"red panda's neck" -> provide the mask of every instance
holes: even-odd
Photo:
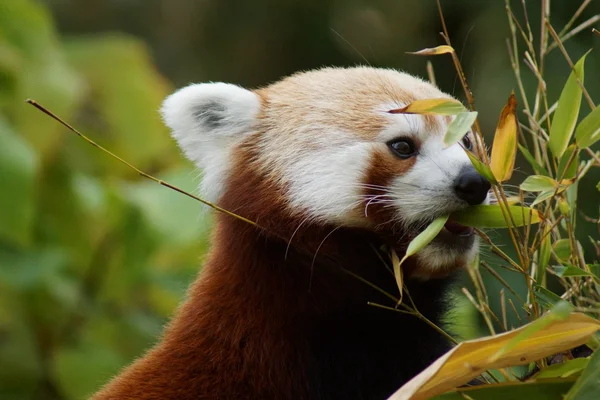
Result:
[[[211,251],[202,271],[156,347],[113,380],[95,399],[196,399],[200,398],[298,399],[384,398],[442,353],[448,343],[434,330],[416,318],[370,306],[369,302],[395,306],[387,296],[360,280],[357,275],[392,295],[397,294],[395,279],[376,253],[377,246],[382,245],[371,232],[331,227],[317,227],[289,215],[283,195],[266,183],[266,177],[254,175],[246,160],[238,160],[219,205],[257,222],[265,231],[229,216],[218,214]],[[439,280],[409,286],[411,297],[417,304],[421,313],[436,322],[442,309],[441,302],[447,281]],[[427,346],[414,345],[421,342]]]
[[[338,229],[320,244],[330,231],[321,230],[306,233],[290,244],[231,217],[218,215],[213,247],[203,270],[158,345],[107,386],[95,399],[149,399],[168,398],[186,399],[211,398],[285,399],[384,398],[443,351],[446,345],[430,327],[413,317],[371,307],[368,302],[393,305],[389,298],[344,271],[351,271],[391,293],[396,290],[393,277],[378,258],[367,233]],[[429,286],[420,283],[411,294],[415,301],[428,300],[420,303],[420,311],[436,322],[440,308],[439,300],[445,284],[439,282]],[[414,340],[428,342],[426,350],[413,345]],[[320,247],[322,257],[306,250]]]
[[[212,367],[226,371],[238,371],[241,380],[255,387],[252,392],[259,392],[265,388],[276,388],[283,391],[273,398],[282,398],[287,393],[307,393],[311,388],[305,386],[314,379],[302,375],[316,372],[315,349],[326,358],[326,349],[317,350],[323,337],[349,334],[345,330],[365,329],[358,326],[370,323],[360,317],[367,311],[369,301],[391,305],[391,300],[344,271],[360,275],[391,293],[396,289],[393,277],[379,259],[367,236],[354,232],[338,230],[327,237],[331,230],[320,229],[313,232],[305,232],[290,243],[256,230],[251,226],[227,216],[221,216],[216,229],[213,249],[199,279],[190,290],[186,304],[181,309],[165,337],[171,344],[171,352],[182,351],[197,352],[196,357],[204,363],[215,363]],[[234,382],[228,382],[228,387],[235,387]],[[337,323],[341,331],[334,333]],[[397,316],[388,311],[390,319]],[[227,372],[219,375],[226,380]],[[321,254],[314,255],[318,247]]]

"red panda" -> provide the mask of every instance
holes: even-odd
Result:
[[[203,268],[158,344],[99,391],[92,399],[282,399],[384,399],[451,347],[445,338],[417,317],[375,307],[370,302],[394,307],[394,303],[382,291],[398,295],[395,279],[378,250],[383,246],[394,249],[401,258],[409,242],[436,217],[487,201],[490,185],[473,168],[463,148],[471,148],[475,138],[469,132],[460,143],[446,148],[442,140],[451,117],[389,113],[418,99],[449,97],[427,82],[394,70],[357,67],[353,68],[329,68],[296,74],[264,88],[249,90],[227,83],[192,84],[172,94],[162,105],[162,116],[185,155],[203,171],[202,194],[222,207],[257,223],[257,227],[225,214],[217,214],[210,254]],[[477,241],[472,229],[450,222],[428,246],[403,264],[406,287],[419,312],[438,325],[445,310],[445,294],[455,272],[467,264],[476,254]]]

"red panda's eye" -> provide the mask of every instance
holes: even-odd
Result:
[[[462,140],[463,145],[465,149],[470,150],[472,150],[472,143],[468,135],[465,135]]]
[[[415,143],[411,139],[405,138],[401,138],[403,139],[398,139],[393,141],[388,144],[395,155],[403,159],[409,158],[417,154]]]

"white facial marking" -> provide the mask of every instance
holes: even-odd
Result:
[[[389,116],[392,121],[389,127],[380,134],[379,140],[387,142],[396,138],[405,137],[411,138],[417,143],[419,148],[415,163],[408,172],[395,178],[389,187],[395,196],[399,217],[405,225],[419,223],[439,216],[445,212],[464,207],[465,203],[458,199],[454,193],[454,183],[463,168],[472,165],[465,151],[458,143],[448,147],[443,143],[443,139],[447,125],[442,116],[436,116],[440,131],[427,131],[422,115],[394,114]]]
[[[403,225],[409,229],[417,227],[424,228],[425,223],[439,216],[464,207],[466,203],[457,197],[454,190],[455,182],[464,168],[472,165],[464,149],[457,143],[447,148],[443,142],[447,123],[443,116],[437,116],[439,131],[427,131],[423,116],[417,115],[396,114],[390,115],[391,123],[379,136],[380,141],[387,142],[403,137],[412,138],[419,147],[415,163],[407,172],[395,178],[390,185],[390,190],[394,195],[397,214]],[[434,240],[417,254],[417,260],[421,266],[414,276],[423,279],[428,279],[434,272],[454,267],[458,259],[469,263],[477,252],[478,242],[475,237],[473,245],[467,250],[450,247]],[[490,202],[488,197],[483,204]]]
[[[279,132],[266,132],[267,139],[260,142],[260,164],[266,171],[273,170],[278,171],[277,178],[282,186],[287,189],[288,204],[291,209],[310,216],[313,220],[338,224],[344,226],[364,225],[366,220],[353,217],[353,212],[362,202],[362,188],[361,183],[370,158],[370,151],[372,144],[359,140],[350,133],[339,131],[332,132],[330,127],[307,124],[293,133]]]
[[[396,195],[400,217],[406,225],[439,216],[440,214],[465,205],[454,193],[454,183],[462,169],[471,164],[465,152],[458,143],[446,149],[441,139],[433,136],[422,143],[415,165],[405,174],[396,178],[392,184],[392,189]]]
[[[204,173],[202,185],[203,194],[209,201],[217,201],[223,192],[233,162],[232,157],[238,145],[251,135],[252,144],[259,151],[251,166],[278,188],[286,192],[289,210],[303,215],[313,221],[332,223],[338,226],[370,227],[365,205],[365,175],[371,166],[374,152],[381,151],[383,144],[401,137],[413,138],[418,147],[415,163],[409,170],[393,179],[385,193],[386,206],[394,206],[398,219],[408,226],[422,223],[467,205],[454,194],[454,183],[463,168],[471,163],[459,143],[446,149],[443,139],[447,126],[443,117],[437,117],[440,131],[430,131],[422,115],[388,114],[387,111],[404,106],[399,99],[406,93],[415,98],[449,97],[430,84],[412,76],[394,71],[359,68],[348,70],[347,81],[344,69],[327,69],[303,75],[279,85],[264,89],[264,109],[256,93],[231,84],[217,83],[191,85],[176,92],[165,100],[161,109],[163,117],[183,151]],[[476,252],[476,244],[466,250],[453,249],[435,240],[417,255],[422,277],[427,278],[429,273],[455,265],[457,260],[471,259]],[[371,118],[390,123],[376,138],[370,135]],[[379,84],[390,85],[389,92],[363,90]],[[386,98],[371,111],[373,94]],[[339,124],[340,119],[355,121],[356,125]]]
[[[228,171],[232,165],[230,155],[234,143],[241,141],[247,134],[251,133],[260,109],[260,102],[255,93],[235,85],[223,83],[207,83],[205,84],[194,84],[181,89],[171,95],[164,101],[161,111],[164,121],[172,130],[172,134],[187,157],[203,170],[202,193],[208,201],[216,201],[222,192]]]

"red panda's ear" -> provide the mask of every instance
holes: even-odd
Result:
[[[204,176],[202,185],[206,196],[214,200],[220,193],[220,180],[224,180],[224,176],[229,166],[229,153],[234,144],[253,131],[261,105],[259,97],[253,92],[232,84],[222,83],[205,83],[201,84],[193,84],[183,88],[166,98],[161,108],[161,114],[167,126],[172,129],[172,134],[187,157],[203,170]]]

